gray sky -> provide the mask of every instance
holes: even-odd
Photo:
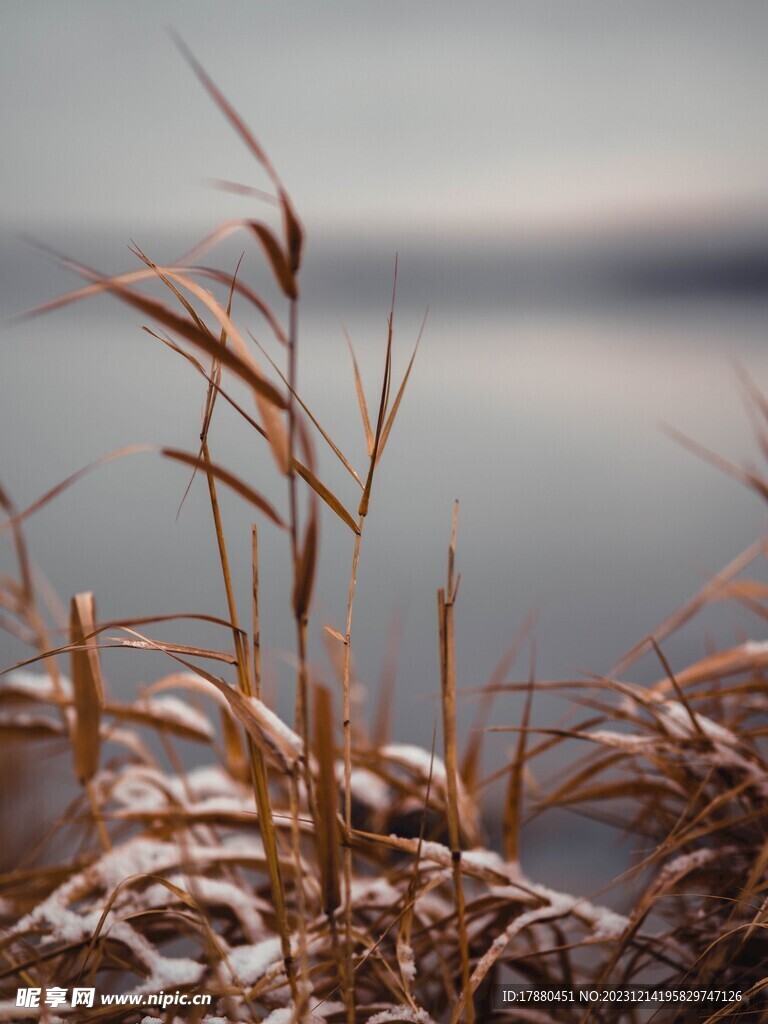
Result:
[[[175,27],[255,130],[277,165],[310,227],[332,223],[357,230],[517,227],[559,228],[632,219],[684,218],[737,207],[768,207],[768,125],[762,115],[768,7],[762,3],[624,2],[406,3],[401,0],[309,3],[86,0],[5,0],[0,9],[0,134],[2,138],[0,220],[7,225],[175,222],[212,222],[228,210],[242,212],[242,201],[211,195],[200,183],[206,177],[228,177],[260,184],[259,174],[172,45],[164,26]]]

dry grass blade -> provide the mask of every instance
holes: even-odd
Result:
[[[166,653],[182,654],[186,656],[211,660],[231,665],[237,664],[237,658],[228,652],[163,641],[162,646]],[[125,639],[113,639],[114,646],[124,647],[139,650],[153,650],[152,644],[160,642],[154,641],[149,643],[144,639],[133,640]],[[132,632],[126,625],[126,630]]]
[[[221,707],[219,717],[224,747],[224,758],[227,771],[233,778],[244,784],[248,783],[250,779],[250,767],[243,748],[242,734],[232,713],[227,708]]]
[[[667,675],[668,680],[685,710],[693,729],[694,733],[701,739],[706,740],[706,736],[698,719],[694,713],[682,690],[676,677],[672,670],[666,657],[660,647],[655,638],[651,637],[651,643]]]
[[[454,578],[454,570],[458,513],[458,502],[455,502],[448,562],[447,590],[438,590],[438,613],[440,648],[441,699],[443,714],[448,827],[456,903],[459,951],[461,963],[462,990],[459,1004],[454,1012],[453,1021],[457,1021],[462,1013],[460,1007],[463,1002],[466,1021],[470,1024],[474,1021],[474,1003],[470,980],[470,956],[463,882],[458,789],[458,760],[456,734],[456,690],[454,604],[457,588]]]
[[[283,773],[290,775],[295,774],[303,753],[303,745],[299,737],[256,697],[247,697],[231,686],[224,680],[189,662],[165,645],[140,635],[146,646],[167,654],[206,682],[227,701],[233,713],[268,760]]]
[[[340,449],[333,441],[326,430],[322,426],[298,393],[291,386],[286,375],[282,371],[263,346],[249,330],[249,335],[283,382],[289,389],[290,393],[308,417],[333,452],[361,489],[363,485],[358,475],[348,460]],[[294,461],[294,468],[299,469],[300,464]]]
[[[32,570],[24,534],[19,523],[15,523],[13,527],[13,543],[18,565],[21,596],[25,605],[30,606],[34,599],[34,587],[32,579]],[[0,484],[0,506],[6,514],[9,520],[13,520],[16,510],[15,506]]]
[[[171,31],[170,33],[177,47],[191,67],[207,91],[226,118],[234,127],[245,144],[265,170],[278,191],[282,192],[282,185],[276,172],[265,152],[255,138],[250,130],[227,100],[195,57],[178,33]]]
[[[206,330],[201,330],[194,322],[176,314],[162,303],[130,288],[124,281],[123,276],[108,277],[68,258],[64,263],[98,286],[92,291],[85,290],[90,295],[105,291],[113,294],[122,301],[140,310],[207,353],[217,358],[253,389],[256,395],[278,409],[287,408],[287,400],[261,373],[235,327],[210,294],[201,289],[187,276],[173,272],[166,268],[158,268],[170,276],[172,272],[176,280],[180,280],[204,301],[214,314],[222,327],[226,328],[228,335],[238,346],[239,353],[225,348]],[[56,301],[59,305],[77,298],[86,297],[84,292],[70,294]],[[55,308],[49,303],[28,312],[26,317]]]
[[[420,344],[428,313],[427,310],[422,321],[414,348],[409,363],[386,422],[383,429],[380,443],[378,457],[382,456],[404,394],[418,350]]]
[[[370,459],[369,468],[363,493],[357,514],[364,519],[368,512],[373,479],[378,460],[379,447],[388,404],[392,369],[392,349],[394,314],[397,280],[397,269],[398,261],[396,256],[395,263],[393,288],[390,314],[388,320],[388,331],[384,372],[372,453]]]
[[[98,768],[100,747],[99,728],[104,696],[99,657],[92,636],[96,617],[93,593],[82,593],[72,597],[70,617],[70,637],[73,647],[71,653],[71,669],[76,716],[73,737],[73,751],[76,777],[83,784],[90,780]]]
[[[278,197],[270,192],[237,182],[224,179],[209,179],[208,184],[213,187],[221,191],[262,201],[280,207],[281,203]]]
[[[213,358],[210,375],[206,375],[208,383],[200,440],[199,458],[205,458],[210,461],[207,451],[207,439],[221,379],[221,367],[218,360]],[[223,533],[219,525],[214,479],[208,474],[209,490],[212,502],[218,543],[226,586],[228,578],[228,566],[226,562],[226,554]],[[230,288],[226,313],[231,318],[232,302],[238,274],[244,254],[241,254],[235,269]],[[177,510],[177,519],[194,482],[197,469],[193,469],[191,477]],[[220,336],[220,345],[226,346],[226,330],[222,328]],[[230,616],[235,623],[237,616],[232,614],[232,607],[230,607]],[[190,315],[196,316],[195,312],[190,306]],[[201,365],[191,358],[193,365]],[[179,295],[181,301],[186,304],[184,297]],[[168,282],[173,291],[177,289]],[[180,352],[178,347],[170,346]],[[229,587],[227,593],[229,598]]]
[[[342,324],[342,328],[352,361],[357,395],[366,438],[367,449],[369,457],[372,456],[374,447],[374,435],[370,420],[361,377],[358,364],[352,343],[346,328]]]
[[[294,613],[298,619],[305,619],[308,613],[314,581],[317,559],[318,532],[317,509],[316,500],[310,503],[310,510],[303,543],[302,543],[295,575],[293,599]]]
[[[254,370],[263,382],[266,382],[231,319],[229,308],[225,311],[209,292],[203,289],[190,277],[156,266],[140,250],[136,249],[136,253],[160,278],[173,292],[182,303],[194,325],[203,336],[208,336],[211,343],[218,346],[214,351],[214,361],[226,363],[221,353],[228,353],[227,338],[231,339],[238,351],[241,359]],[[282,395],[276,404],[262,388],[253,387],[254,397],[265,425],[269,443],[278,467],[283,473],[287,473],[290,465],[289,442],[278,411],[286,406]],[[221,338],[217,343],[194,309],[174,285],[174,280],[190,291],[213,313],[221,327]],[[229,301],[231,306],[233,284]]]
[[[267,761],[286,774],[294,774],[303,755],[303,745],[299,737],[294,733],[271,711],[260,701],[255,698],[246,698],[222,681],[201,673],[225,696],[235,715],[251,737],[256,742]]]
[[[245,123],[224,96],[179,36],[175,33],[171,33],[179,49],[209,94],[227,119],[233,126],[247,147],[263,167],[276,189],[283,212],[288,256],[288,269],[292,277],[300,268],[303,239],[303,233],[289,198],[274,168],[263,149]]]
[[[194,356],[186,352],[169,339],[158,334],[146,327],[142,329],[184,358],[203,376],[216,393],[221,395],[228,404],[261,436],[269,442],[269,435],[215,379],[205,369]],[[293,459],[293,468],[318,494],[325,501],[343,518],[343,507],[328,488],[319,481],[312,471],[304,466],[299,460]],[[354,471],[349,468],[359,484],[360,483]],[[352,528],[356,528],[352,519]]]
[[[303,229],[290,200],[284,189],[280,187],[279,194],[283,212],[286,241],[290,268],[294,275],[299,271],[301,264],[303,245]]]
[[[129,250],[158,276],[163,283],[172,291],[197,327],[202,331],[208,331],[205,322],[201,319],[192,305],[174,284],[167,274],[160,270],[158,266],[152,262],[136,243],[132,242]],[[231,307],[231,292],[230,295],[230,306],[227,310],[227,316],[229,319]]]
[[[764,539],[750,545],[710,580],[705,585],[694,597],[681,608],[668,617],[653,630],[652,634],[659,643],[688,622],[708,603],[719,597],[736,575],[765,553],[766,547]],[[611,669],[610,675],[616,677],[623,674],[651,645],[650,639],[646,638],[633,648]]]
[[[270,503],[247,484],[229,471],[213,463],[209,463],[206,469],[211,475],[234,491],[250,503],[256,507],[276,525],[282,529],[287,529],[287,525]],[[194,467],[199,466],[199,459],[195,454],[168,448],[161,448],[160,453],[167,458]]]
[[[359,534],[359,528],[354,519],[338,499],[305,465],[294,459],[294,468],[297,473],[334,512],[355,534]]]
[[[768,501],[768,482],[754,472],[743,468],[705,447],[669,425],[662,424],[665,433],[681,445],[721,471],[756,491],[763,499]]]
[[[514,762],[510,774],[509,783],[504,811],[503,826],[505,859],[516,864],[520,857],[520,833],[521,829],[524,791],[523,787],[526,758],[526,746],[533,699],[535,674],[532,666],[517,745]]]
[[[298,296],[298,288],[294,274],[288,261],[280,245],[274,235],[267,226],[259,222],[254,221],[249,224],[251,229],[261,244],[278,283],[285,296],[291,300],[296,300]]]
[[[258,547],[258,529],[255,522],[252,526],[252,542],[251,546],[252,564],[251,582],[252,604],[252,669],[254,689],[254,696],[261,700],[262,695],[261,688],[261,639],[259,609],[259,570]]]
[[[333,915],[341,900],[338,854],[339,840],[338,832],[337,809],[338,802],[333,753],[333,718],[331,694],[327,687],[316,684],[314,688],[314,748],[318,767],[317,800],[318,815],[316,825],[324,913],[329,916]]]
[[[24,239],[30,247],[53,259],[61,265],[94,282],[48,301],[28,311],[11,318],[11,323],[54,311],[86,298],[99,295],[105,291],[101,275],[91,268],[82,263],[32,239]],[[247,229],[250,222],[246,220],[234,220],[221,226],[193,250],[166,266],[165,271],[191,276],[200,276],[227,286],[231,284],[231,274],[214,267],[190,265],[193,255],[204,251],[228,235],[238,230]],[[271,309],[258,294],[239,280],[235,287],[236,292],[260,312],[281,344],[287,345],[285,333]],[[130,271],[105,279],[126,287],[144,282],[155,276],[155,270],[150,269]]]
[[[212,732],[206,719],[201,716],[198,724],[191,720],[181,720],[176,716],[174,707],[167,708],[150,700],[146,702],[141,698],[131,705],[124,705],[109,703],[103,704],[103,714],[118,721],[149,727],[159,733],[168,733],[187,740],[210,743]]]

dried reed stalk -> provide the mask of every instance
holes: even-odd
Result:
[[[460,1018],[462,1007],[468,1024],[474,1021],[474,1003],[470,980],[470,954],[463,883],[462,878],[459,805],[458,796],[458,764],[456,730],[456,693],[454,608],[460,580],[455,578],[456,537],[459,505],[457,500],[454,504],[451,536],[448,559],[447,587],[437,592],[441,689],[447,798],[447,817],[457,915],[459,952],[461,966],[462,990],[452,1016],[453,1023]]]

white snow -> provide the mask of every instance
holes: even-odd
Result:
[[[134,769],[128,769],[124,771],[113,787],[111,795],[118,803],[133,811],[147,811],[160,810],[167,806],[168,802],[165,780],[160,781],[157,777],[161,773],[155,773],[151,769],[138,767]]]
[[[379,776],[366,768],[354,768],[351,773],[350,780],[351,792],[354,800],[373,810],[387,811],[392,803],[390,786]],[[345,768],[343,760],[336,760],[335,771],[338,784],[343,788],[345,780]]]
[[[320,1004],[312,1007],[312,1017],[322,1021],[333,1014],[339,1014],[344,1012],[345,1008],[343,1002],[333,1001],[324,1001]]]
[[[768,641],[748,641],[741,646],[741,651],[745,654],[751,657],[768,655]]]
[[[389,1022],[409,1022],[409,1024],[435,1024],[431,1018],[424,1009],[413,1010],[410,1006],[405,1005],[388,1009],[376,1014],[368,1020],[368,1024],[389,1024]]]
[[[178,845],[148,838],[139,837],[117,847],[105,854],[97,863],[98,873],[106,889],[110,891],[127,878],[134,875],[159,873],[178,864],[185,856]]]
[[[695,713],[695,719],[699,727],[712,744],[712,750],[706,753],[705,766],[708,770],[711,765],[724,769],[742,773],[749,779],[762,796],[768,796],[768,775],[758,764],[739,752],[739,741],[731,731],[701,714]],[[686,710],[678,701],[666,701],[661,703],[661,711],[666,728],[670,735],[680,738],[691,738],[696,736],[691,719]]]
[[[716,850],[704,848],[686,854],[680,855],[665,865],[659,877],[660,884],[672,877],[685,875],[720,857],[727,856],[736,851],[734,848],[727,847]]]
[[[268,1017],[263,1019],[262,1024],[295,1024],[298,1018],[295,1012],[291,1007],[286,1008],[279,1008],[271,1012]]]
[[[186,778],[187,785],[194,794],[199,798],[210,796],[241,796],[246,792],[245,787],[238,783],[225,771],[218,765],[204,765],[188,771]]]
[[[57,695],[52,681],[49,675],[45,673],[38,673],[23,669],[19,669],[11,673],[0,682],[0,688],[23,695],[35,700],[44,700],[55,699]],[[72,683],[66,676],[61,675],[59,679],[61,695],[67,699],[72,699]]]
[[[397,946],[397,954],[399,966],[403,976],[409,983],[415,980],[417,972],[414,955],[412,947],[404,942],[398,941]]]
[[[25,712],[7,713],[3,711],[0,715],[0,725],[25,729],[35,729],[42,728],[55,733],[63,732],[63,728],[60,722],[49,716],[41,714],[33,714]]]
[[[426,779],[431,775],[433,782],[444,784],[446,779],[446,771],[444,763],[436,754],[433,759],[432,752],[413,744],[389,744],[381,748],[380,754],[384,757],[419,773]]]
[[[630,753],[640,753],[654,745],[655,741],[653,737],[640,736],[635,734],[624,734],[608,730],[596,730],[581,734],[586,738],[602,744],[624,750]]]
[[[303,741],[279,716],[256,697],[245,698],[253,710],[255,719],[261,729],[265,739],[270,745],[280,761],[284,761],[289,769],[293,769],[303,753]]]
[[[660,712],[668,730],[672,735],[682,738],[688,738],[696,735],[690,715],[685,707],[678,701],[664,701],[660,706]],[[738,741],[731,731],[700,714],[694,712],[693,716],[700,730],[711,740],[736,746]]]
[[[176,988],[185,985],[194,985],[199,981],[205,969],[205,965],[188,958],[166,958],[156,954],[152,967],[152,973],[140,990],[151,991]]]
[[[237,946],[230,949],[227,956],[228,962],[237,979],[245,985],[252,985],[267,972],[269,968],[282,962],[281,944],[279,938],[271,938],[254,944]]]
[[[624,933],[628,924],[627,918],[605,907],[595,907],[590,905],[593,912],[592,921],[593,926],[592,933],[593,937],[603,939],[619,939]]]
[[[209,738],[213,738],[214,732],[209,720],[201,711],[171,694],[159,697],[153,697],[137,700],[134,706],[138,710],[147,712],[160,719],[178,724]]]
[[[351,900],[353,905],[361,905],[381,907],[394,906],[402,900],[402,894],[383,878],[374,878],[366,879],[354,879],[351,886]]]

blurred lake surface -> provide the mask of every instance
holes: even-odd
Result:
[[[396,619],[402,622],[394,732],[399,740],[431,744],[438,681],[435,590],[443,582],[453,498],[461,502],[457,564],[463,576],[457,610],[460,687],[483,684],[528,613],[536,608],[536,674],[541,680],[604,671],[760,533],[765,513],[760,500],[674,443],[659,427],[662,420],[739,463],[757,454],[733,362],[768,386],[768,233],[755,218],[682,230],[618,230],[593,237],[344,236],[309,232],[300,320],[300,393],[361,474],[366,452],[342,320],[356,347],[371,407],[380,389],[395,250],[400,254],[395,318],[395,379],[403,374],[426,307],[430,307],[421,349],[376,483],[361,556],[353,637],[356,671],[367,689],[369,715]],[[141,317],[112,300],[102,298],[3,329],[0,415],[1,481],[21,508],[80,466],[120,446],[144,442],[196,449],[205,385],[183,361],[140,330]],[[28,521],[31,553],[63,601],[76,591],[94,590],[102,619],[179,612],[226,613],[205,487],[198,479],[177,521],[176,514],[189,474],[148,454],[110,464],[92,473]],[[287,716],[292,706],[292,639],[285,539],[266,523],[261,527],[262,639],[273,700]],[[322,522],[322,553],[312,623],[312,655],[319,675],[333,676],[319,636],[323,625],[343,628],[353,536],[329,514]],[[211,434],[211,454],[284,508],[286,491],[261,440],[220,401]],[[0,247],[0,297],[5,317],[71,288],[76,279],[9,238]],[[724,645],[764,633],[761,622],[721,611],[693,624],[667,645],[674,666],[699,657],[709,641]],[[133,266],[120,228],[46,241],[110,273]],[[222,500],[243,619],[249,620],[250,511],[227,494]],[[155,654],[105,652],[106,675],[122,696],[173,668]],[[320,474],[351,509],[359,499],[355,485],[318,438]],[[167,261],[194,241],[195,232],[162,238],[150,231],[136,239],[154,259]],[[151,635],[214,646],[228,643],[214,628],[159,626]],[[248,284],[261,286],[266,277],[260,256],[250,247],[241,271]],[[553,698],[537,698],[535,721],[551,726],[565,711]],[[515,734],[488,736],[488,767],[505,759]],[[517,724],[518,697],[503,697],[491,718],[495,725]],[[250,314],[245,321],[277,359],[281,353]],[[21,647],[3,637],[2,665],[24,656]],[[632,678],[652,680],[659,668],[646,658]],[[224,247],[218,265],[233,267],[240,244]],[[530,669],[528,648],[510,675],[525,680]],[[461,712],[465,736],[475,709],[469,698]],[[10,570],[13,552],[4,544],[1,566]]]

